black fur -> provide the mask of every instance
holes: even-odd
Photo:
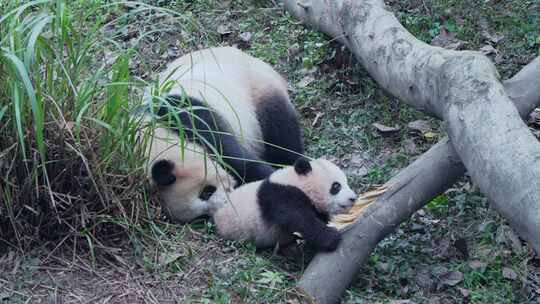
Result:
[[[312,169],[311,165],[308,159],[303,157],[300,157],[295,161],[294,166],[295,172],[300,175],[307,175]]]
[[[256,110],[256,115],[261,127],[263,140],[266,143],[271,143],[272,145],[264,144],[264,152],[263,159],[271,163],[286,165],[292,165],[296,159],[300,157],[304,152],[304,147],[302,141],[302,136],[298,117],[294,109],[290,107],[286,96],[279,92],[261,97],[265,100],[260,101],[259,105]],[[294,152],[278,148],[282,147]]]
[[[214,154],[213,147],[218,154],[224,155],[223,161],[228,165],[224,167],[236,180],[238,185],[263,179],[270,175],[274,170],[271,166],[258,162],[257,156],[240,145],[234,136],[230,135],[230,131],[219,114],[206,107],[206,105],[198,99],[191,97],[183,99],[180,95],[171,95],[166,98],[170,105],[161,106],[158,111],[158,115],[164,119],[168,119],[170,128],[178,132],[182,131],[177,127],[179,122],[184,128],[183,132],[188,140],[196,142],[204,147],[209,154]],[[176,116],[171,111],[171,109],[183,109]]]
[[[341,239],[341,235],[336,229],[326,226],[329,220],[328,214],[317,211],[309,197],[299,188],[292,186],[273,183],[267,178],[260,187],[257,194],[262,214],[263,219],[269,223],[277,225],[286,232],[291,234],[295,232],[301,233],[308,245],[319,251],[332,251],[336,249]]]
[[[174,176],[172,172],[174,168],[174,163],[167,160],[159,160],[152,166],[151,173],[152,178],[157,185],[162,186],[167,186],[172,184],[176,181],[176,177]]]

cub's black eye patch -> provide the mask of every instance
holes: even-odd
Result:
[[[334,182],[331,187],[330,192],[333,195],[335,195],[339,193],[341,189],[341,184],[337,182]]]
[[[214,194],[217,189],[215,186],[211,185],[208,185],[204,187],[199,195],[199,199],[206,201]]]
[[[296,173],[300,175],[307,175],[312,169],[311,165],[308,159],[303,157],[300,157],[295,161],[294,166]]]

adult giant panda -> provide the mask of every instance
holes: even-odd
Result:
[[[166,126],[161,125],[143,128],[143,134],[151,131],[147,170],[151,183],[156,185],[165,207],[174,221],[186,222],[202,215],[210,214],[216,204],[221,204],[228,192],[236,185],[263,179],[270,175],[275,169],[269,164],[290,165],[304,152],[298,116],[288,96],[286,81],[267,64],[232,47],[219,47],[192,52],[172,62],[160,76],[161,81],[165,80],[173,84],[165,98],[168,103],[162,103],[155,115],[146,114],[146,122],[155,119],[172,122]],[[221,158],[222,162],[216,161],[216,155]]]

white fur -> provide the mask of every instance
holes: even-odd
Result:
[[[233,133],[239,136],[239,141],[251,151],[255,151],[259,156],[262,152],[262,139],[261,130],[255,112],[256,102],[265,94],[278,93],[287,96],[287,86],[282,77],[267,64],[260,60],[247,55],[236,48],[228,47],[221,47],[197,51],[182,57],[170,63],[165,71],[161,74],[160,79],[174,81],[176,84],[169,93],[182,95],[182,88],[189,95],[205,101],[230,124]]]
[[[172,81],[173,85],[169,94],[186,94],[206,102],[222,116],[242,145],[261,156],[262,150],[262,136],[260,127],[255,115],[255,106],[267,95],[282,94],[288,101],[287,86],[283,78],[267,64],[234,48],[228,47],[218,47],[190,53],[170,63],[166,69],[160,76],[160,82]],[[195,143],[186,143],[183,160],[178,136],[163,128],[157,128],[151,136],[153,140],[149,150],[148,173],[156,161],[164,159],[174,162],[176,169],[174,173],[178,180],[171,186],[160,187],[159,191],[165,208],[175,221],[188,222],[199,216],[208,214],[224,201],[225,193],[229,191],[234,183],[233,178],[214,161],[204,156],[204,149]],[[198,198],[200,191],[207,185],[214,185],[217,189],[207,202]],[[144,128],[140,134],[152,132],[152,128]]]
[[[173,173],[177,180],[173,186],[160,187],[159,192],[165,208],[173,220],[184,222],[189,221],[197,217],[211,213],[220,204],[226,199],[226,192],[231,191],[235,181],[225,170],[209,157],[204,157],[204,149],[200,146],[194,143],[186,142],[185,146],[181,147],[176,135],[166,129],[160,128],[155,128],[149,150],[150,157],[147,169],[149,179],[151,180],[150,171],[154,163],[159,160],[166,159],[173,162],[175,166]],[[198,198],[199,194],[205,185],[213,185],[217,188],[215,193],[207,202]]]
[[[286,234],[274,225],[270,225],[262,220],[261,212],[257,203],[257,193],[262,181],[258,181],[243,185],[234,190],[229,196],[224,205],[213,214],[213,218],[216,225],[218,234],[226,239],[235,240],[253,240],[257,247],[270,247],[278,243],[285,244],[292,241],[292,236]]]
[[[286,244],[293,240],[292,235],[287,234],[278,227],[267,223],[262,217],[257,197],[262,181],[246,184],[234,190],[229,196],[229,200],[212,215],[219,235],[226,239],[235,240],[249,240],[254,242],[257,247],[271,247],[277,243]],[[296,187],[303,191],[313,202],[316,208],[329,214],[333,215],[347,211],[352,205],[356,196],[355,192],[350,189],[345,174],[335,165],[329,161],[322,159],[318,159],[310,162],[312,169],[307,175],[298,175],[292,165],[276,171],[268,178],[274,183]],[[331,185],[335,182],[341,182],[342,190],[336,195],[330,195]]]
[[[316,208],[322,212],[326,212],[330,215],[339,214],[349,209],[354,202],[349,199],[356,196],[355,192],[348,185],[346,176],[341,169],[331,162],[323,158],[319,158],[310,162],[312,169],[307,175],[297,175],[292,166],[275,172],[270,176],[270,180],[274,183],[294,186],[302,190],[313,202]],[[330,195],[330,188],[334,182],[339,182],[342,187],[341,191],[336,195]]]

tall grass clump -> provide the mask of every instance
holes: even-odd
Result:
[[[135,58],[143,63],[136,45],[151,33],[136,32],[129,44],[124,43],[121,36],[128,19],[152,18],[148,11],[156,9],[142,3],[130,2],[49,0],[21,1],[0,1],[0,248],[7,246],[22,249],[33,244],[50,242],[55,245],[66,242],[91,250],[131,238],[124,237],[126,232],[133,232],[150,219],[150,213],[143,189],[142,158],[143,145],[137,143],[136,131],[139,125],[130,114],[140,102],[140,92],[144,81],[134,76],[129,63]],[[159,10],[160,17],[170,13]],[[133,17],[140,13],[143,18]]]

